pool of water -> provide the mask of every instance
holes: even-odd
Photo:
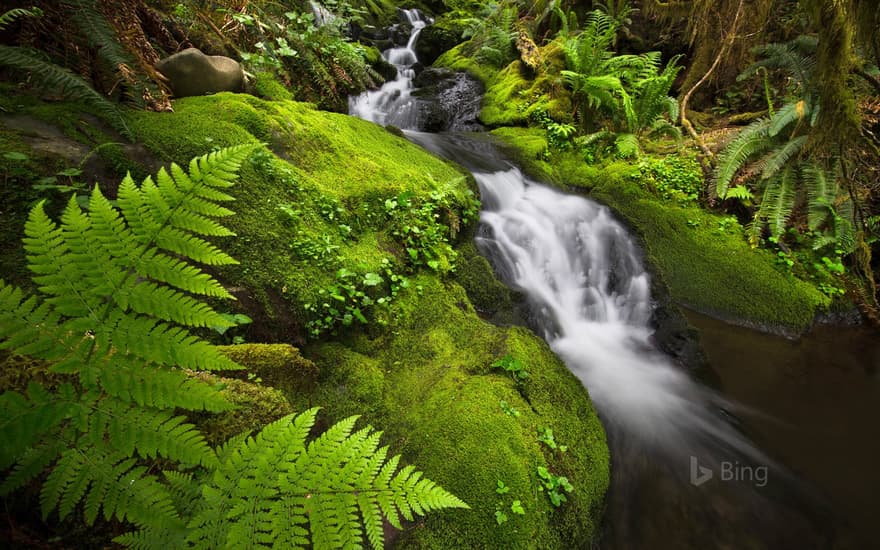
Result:
[[[854,548],[880,548],[880,537],[877,533],[880,489],[880,334],[867,328],[819,326],[797,342],[730,325],[688,310],[687,317],[700,331],[704,348],[719,379],[720,393],[750,409],[738,412],[743,429],[757,445],[813,487],[840,524],[839,545]]]

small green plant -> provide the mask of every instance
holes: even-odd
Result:
[[[659,159],[652,157],[643,159],[639,164],[639,171],[636,176],[641,184],[658,196],[666,200],[673,201],[683,206],[691,205],[698,201],[703,184],[703,177],[702,170],[699,164],[694,158],[677,155],[669,155]]]
[[[558,445],[555,439],[552,429],[548,427],[544,427],[539,430],[538,440],[546,445],[550,448],[554,450],[558,450],[564,453],[568,450],[566,445]]]
[[[554,507],[558,507],[567,501],[565,494],[573,491],[573,487],[565,476],[558,476],[551,472],[546,467],[538,466],[537,471],[540,484],[539,489],[546,492],[551,503]]]
[[[509,373],[515,382],[519,385],[525,382],[529,378],[529,374],[525,369],[522,363],[511,355],[508,354],[492,363],[491,368],[500,368]]]
[[[494,514],[496,522],[499,526],[507,522],[509,519],[508,515],[502,510],[500,503],[496,505],[496,510]]]
[[[509,492],[510,488],[504,484],[505,483],[501,480],[497,480],[496,494],[503,495]]]
[[[521,415],[520,411],[515,408],[510,406],[506,400],[500,400],[500,406],[503,412],[507,415],[515,417],[519,417]]]
[[[519,515],[525,515],[525,510],[520,500],[514,500],[512,503],[510,508],[512,513]]]

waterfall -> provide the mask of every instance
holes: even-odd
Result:
[[[416,127],[419,112],[411,95],[415,73],[413,66],[418,62],[414,48],[420,31],[432,21],[423,17],[417,9],[400,10],[399,12],[406,23],[411,26],[411,33],[405,46],[395,46],[384,51],[382,55],[385,60],[397,68],[397,76],[394,80],[388,81],[378,90],[368,91],[356,97],[349,98],[349,114],[383,125],[393,125],[404,129]]]

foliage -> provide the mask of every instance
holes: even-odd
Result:
[[[235,437],[218,450],[212,449],[198,430],[175,411],[225,411],[232,407],[213,386],[189,374],[192,370],[219,370],[240,368],[216,348],[192,335],[186,327],[229,327],[234,323],[196,297],[229,298],[229,294],[216,280],[189,261],[218,266],[236,262],[206,239],[232,234],[215,219],[233,214],[221,204],[233,198],[226,193],[253,144],[223,150],[191,161],[188,174],[176,164],[138,186],[128,177],[120,184],[115,207],[95,187],[85,213],[72,198],[57,225],[38,204],[31,212],[25,228],[25,247],[40,297],[26,297],[23,292],[0,281],[0,349],[46,362],[59,381],[46,386],[31,381],[24,394],[9,390],[1,395],[0,468],[9,472],[0,488],[4,495],[24,486],[51,466],[39,496],[44,518],[56,509],[63,520],[82,502],[85,521],[90,525],[100,516],[134,525],[135,531],[116,538],[119,543],[140,548],[181,547],[186,539],[198,547],[240,547],[241,536],[258,545],[286,539],[291,547],[332,547],[342,535],[350,545],[364,538],[360,520],[350,512],[360,509],[368,541],[378,549],[382,542],[382,514],[399,527],[398,513],[409,519],[432,509],[467,506],[407,466],[396,474],[398,456],[385,463],[386,448],[377,449],[379,434],[367,428],[351,434],[356,417],[343,421],[305,448],[304,443],[317,411],[275,422],[254,438]],[[158,464],[196,471],[165,470],[163,480],[152,473]]]
[[[537,471],[540,484],[539,490],[545,491],[549,499],[554,507],[559,507],[568,500],[565,494],[572,492],[574,488],[566,477],[556,475],[543,466],[538,466]]]
[[[471,191],[467,191],[463,206],[458,204],[459,199],[450,191],[440,189],[430,193],[428,198],[417,203],[413,193],[405,192],[384,201],[384,208],[391,234],[403,247],[406,259],[413,268],[425,267],[444,274],[453,270],[457,255],[451,244],[461,227],[467,226],[476,219],[479,209],[479,202]]]
[[[290,85],[297,99],[311,101],[336,110],[344,109],[344,98],[350,94],[359,93],[382,82],[382,77],[367,64],[366,51],[362,46],[348,41],[343,32],[343,18],[336,18],[321,25],[316,24],[313,14],[294,11],[285,11],[281,14],[274,14],[254,8],[253,12],[234,15],[242,30],[241,42],[252,44],[253,51],[241,54],[245,65],[253,71],[276,72]]]
[[[379,324],[384,324],[384,320],[371,314],[377,308],[386,308],[402,290],[409,287],[409,280],[395,271],[390,261],[386,259],[383,263],[383,274],[369,272],[359,275],[343,267],[337,271],[334,283],[318,291],[319,303],[308,303],[303,307],[313,315],[307,325],[311,336],[316,337],[328,332],[336,334],[339,327],[351,326],[356,322],[365,325],[369,323],[368,314]]]
[[[469,508],[464,502],[441,488],[410,466],[398,470],[399,455],[386,461],[388,447],[379,447],[381,432],[374,432],[370,426],[352,433],[357,416],[350,417],[336,424],[306,446],[306,438],[314,425],[317,409],[311,409],[300,415],[282,418],[263,429],[256,437],[241,441],[221,451],[221,463],[201,489],[203,498],[193,516],[187,538],[194,548],[217,548],[268,547],[305,548],[311,546],[318,548],[360,547],[365,535],[373,549],[383,549],[383,515],[394,526],[401,530],[400,516],[412,522],[416,515],[443,508]]]
[[[813,84],[816,40],[810,37],[799,37],[787,43],[765,45],[755,51],[763,57],[743,72],[742,79],[755,74],[760,69],[779,70],[789,77],[789,93],[795,95],[770,116],[755,121],[739,133],[720,154],[714,176],[716,194],[723,199],[734,198],[750,204],[753,197],[759,198],[750,230],[750,241],[756,245],[766,225],[772,238],[782,238],[799,203],[804,203],[807,214],[809,231],[821,232],[822,237],[814,240],[815,248],[836,244],[848,252],[854,249],[853,206],[849,195],[840,188],[839,166],[823,167],[819,160],[808,160],[807,144],[819,118],[819,95]]]
[[[462,37],[470,40],[466,45],[464,51],[465,55],[472,56],[479,62],[498,68],[505,66],[517,57],[515,43],[517,36],[516,25],[518,12],[517,8],[508,1],[499,3],[491,2],[483,4],[481,10],[472,17],[467,20],[467,27]]]
[[[500,368],[509,373],[515,382],[519,385],[525,382],[529,377],[529,373],[525,369],[523,364],[519,360],[508,354],[492,363],[491,368]]]
[[[647,157],[640,161],[637,179],[644,186],[665,200],[673,201],[683,205],[696,203],[703,188],[703,175],[701,167],[695,159],[679,155],[668,155],[661,158]]]
[[[60,66],[46,60],[40,52],[22,47],[0,45],[0,66],[6,66],[27,73],[43,87],[54,91],[73,101],[80,101],[94,108],[98,114],[130,141],[133,137],[123,117],[114,104],[96,91],[80,77]],[[0,18],[0,31],[18,17],[33,17],[42,14],[39,10],[14,9],[6,12]]]
[[[579,103],[581,122],[584,126],[598,118],[607,117],[607,122],[602,128],[578,139],[577,143],[583,148],[599,142],[610,142],[615,156],[622,158],[637,156],[640,150],[639,138],[668,134],[680,139],[680,131],[673,124],[678,117],[678,102],[668,94],[681,67],[677,65],[678,56],[673,57],[661,71],[659,51],[637,55],[618,55],[612,50],[619,22],[606,13],[596,10],[589,14],[582,32],[563,41],[567,69],[560,72]]]

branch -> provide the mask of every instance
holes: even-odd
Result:
[[[705,83],[720,63],[723,57],[736,39],[736,35],[742,11],[744,0],[739,0],[737,10],[732,24],[730,30],[720,48],[718,53],[712,64],[700,80],[693,85],[684,96],[681,102],[680,115],[682,125],[697,143],[704,154],[710,161],[714,161],[714,155],[697,133],[693,125],[687,117],[687,105],[689,100],[695,91]]]

